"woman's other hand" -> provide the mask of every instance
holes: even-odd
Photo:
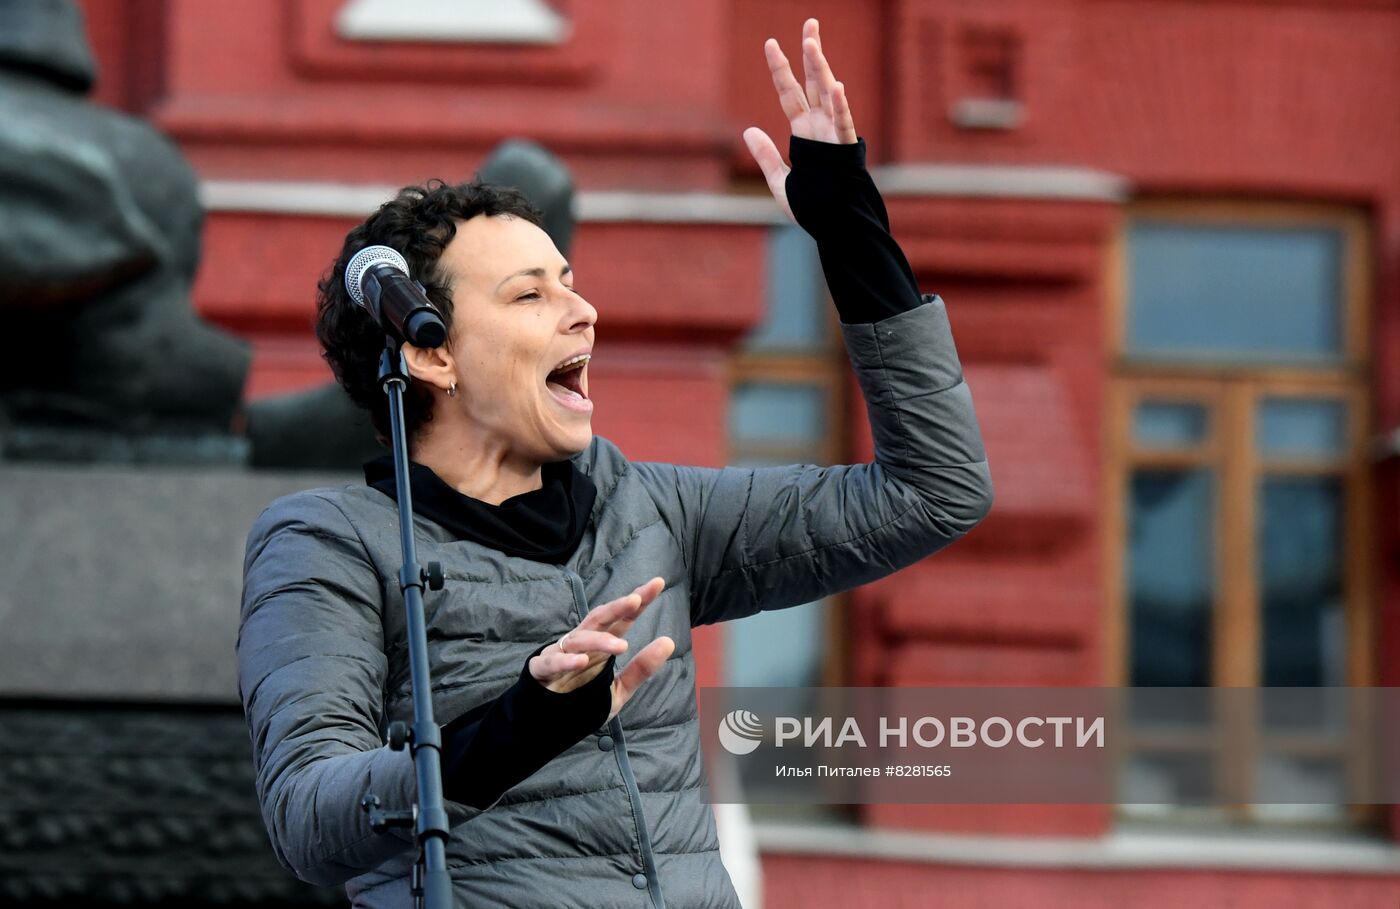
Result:
[[[811,140],[840,144],[854,144],[858,139],[842,82],[836,80],[821,48],[818,20],[809,18],[803,25],[802,51],[805,85],[799,84],[776,39],[769,38],[764,45],[765,56],[782,109],[789,120],[792,135]],[[790,170],[772,139],[761,128],[749,127],[743,134],[745,142],[762,171],[775,200],[791,219],[792,213],[786,197],[785,180]]]
[[[596,677],[611,656],[619,655],[628,649],[628,643],[623,637],[633,623],[664,589],[665,581],[660,577],[652,579],[629,594],[592,609],[575,628],[530,660],[528,670],[534,678],[552,691],[563,693],[579,687]],[[671,638],[663,636],[651,642],[636,655],[612,684],[612,704],[609,719],[615,716],[640,686],[653,675],[673,652],[675,645]]]

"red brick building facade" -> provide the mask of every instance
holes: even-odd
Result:
[[[1166,470],[1202,470],[1211,478],[1212,609],[1201,654],[1208,684],[1255,686],[1271,679],[1268,560],[1248,544],[1294,493],[1335,506],[1337,644],[1327,662],[1331,684],[1400,685],[1400,610],[1395,431],[1400,417],[1400,3],[1393,0],[727,0],[526,2],[509,40],[448,21],[390,36],[373,3],[341,0],[86,0],[89,32],[101,65],[99,99],[148,118],[177,142],[202,177],[209,211],[196,302],[203,315],[254,343],[250,399],[327,380],[309,329],[316,280],[350,227],[400,183],[468,177],[495,143],[514,135],[537,139],[568,162],[582,192],[573,266],[601,316],[593,385],[600,406],[595,427],[634,457],[719,465],[731,456],[728,418],[738,345],[765,313],[766,239],[777,218],[739,136],[750,123],[786,135],[760,51],[769,34],[794,48],[804,16],[820,17],[827,53],[848,89],[899,239],[924,287],[946,299],[994,468],[995,510],[966,540],[930,561],[850,596],[833,620],[824,678],[854,685],[1120,685],[1135,681],[1133,507]],[[1391,806],[1327,827],[1279,831],[1256,817],[1195,834],[1128,823],[1108,806],[868,806],[839,834],[761,824],[766,906],[1400,905],[1399,811]],[[1285,245],[1312,231],[1330,251],[1319,305],[1339,327],[1334,344],[1305,358],[1162,356],[1138,330],[1152,294],[1141,276],[1199,227],[1298,262]],[[1273,401],[1334,403],[1343,426],[1331,456],[1272,467],[1263,439]],[[1135,436],[1142,403],[1196,409],[1210,429],[1165,455]],[[843,458],[870,455],[860,407],[834,412],[839,390],[825,450]],[[1276,475],[1329,477],[1275,499],[1249,485]],[[720,633],[706,629],[703,683],[721,680]],[[1181,319],[1210,320],[1188,305]]]

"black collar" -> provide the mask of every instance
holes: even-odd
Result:
[[[563,564],[577,547],[586,528],[596,496],[596,485],[569,460],[542,466],[542,488],[512,497],[497,506],[463,495],[441,480],[429,467],[410,462],[410,485],[415,513],[433,521],[463,540],[469,540],[513,556],[554,564]],[[397,502],[392,458],[386,455],[364,464],[366,483]]]

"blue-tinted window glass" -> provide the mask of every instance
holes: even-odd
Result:
[[[762,612],[728,624],[733,632],[726,636],[726,684],[737,687],[801,687],[821,685],[821,657],[825,649],[826,601],[785,609]]]
[[[1343,489],[1341,478],[1331,476],[1269,476],[1260,484],[1257,540],[1263,617],[1263,684],[1270,686],[1335,686],[1345,684],[1342,579]]]
[[[805,231],[794,224],[773,228],[769,234],[767,256],[766,319],[744,342],[745,349],[752,352],[822,348],[826,345],[829,337],[826,292],[815,243]]]
[[[1191,447],[1201,444],[1206,438],[1207,414],[1205,407],[1199,404],[1149,401],[1138,405],[1135,410],[1133,426],[1134,440],[1138,445],[1149,448],[1172,448]]]
[[[1119,797],[1122,802],[1142,806],[1162,806],[1209,802],[1215,790],[1216,760],[1211,754],[1194,752],[1158,753],[1143,751],[1127,755],[1119,780]]]
[[[1253,775],[1256,795],[1263,803],[1263,816],[1285,820],[1341,821],[1348,800],[1346,764],[1342,758],[1331,756],[1265,752],[1257,757]]]
[[[1133,473],[1130,483],[1130,536],[1127,550],[1131,633],[1131,684],[1135,686],[1205,686],[1210,684],[1211,615],[1214,596],[1214,476],[1207,470],[1176,471],[1142,470]]]
[[[1129,292],[1128,341],[1131,353],[1159,357],[1223,360],[1336,360],[1342,355],[1342,237],[1333,229],[1190,224],[1144,218],[1129,227]]]
[[[791,442],[808,442],[818,446],[825,433],[825,393],[820,386],[792,384],[752,382],[736,386],[731,397],[730,418],[730,437],[736,443]]]
[[[1332,400],[1281,398],[1270,398],[1262,401],[1259,408],[1256,435],[1260,454],[1268,456],[1337,456],[1346,452],[1346,412],[1343,402]]]

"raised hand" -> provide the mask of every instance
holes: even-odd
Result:
[[[641,614],[656,598],[664,588],[664,579],[652,578],[629,594],[592,609],[576,627],[529,661],[529,670],[532,676],[554,692],[567,692],[585,684],[599,673],[609,657],[623,653],[628,649],[628,642],[622,637]],[[674,650],[674,640],[663,635],[647,644],[612,683],[612,704],[609,719],[615,716],[640,686],[658,670]]]
[[[802,53],[805,85],[798,82],[776,39],[769,38],[764,45],[765,56],[782,109],[789,120],[792,135],[811,140],[842,144],[855,144],[857,136],[843,84],[836,79],[821,49],[818,20],[809,18],[803,25]],[[761,128],[749,127],[743,134],[746,144],[762,171],[775,200],[791,219],[792,213],[786,197],[785,180],[790,170],[772,139]]]

